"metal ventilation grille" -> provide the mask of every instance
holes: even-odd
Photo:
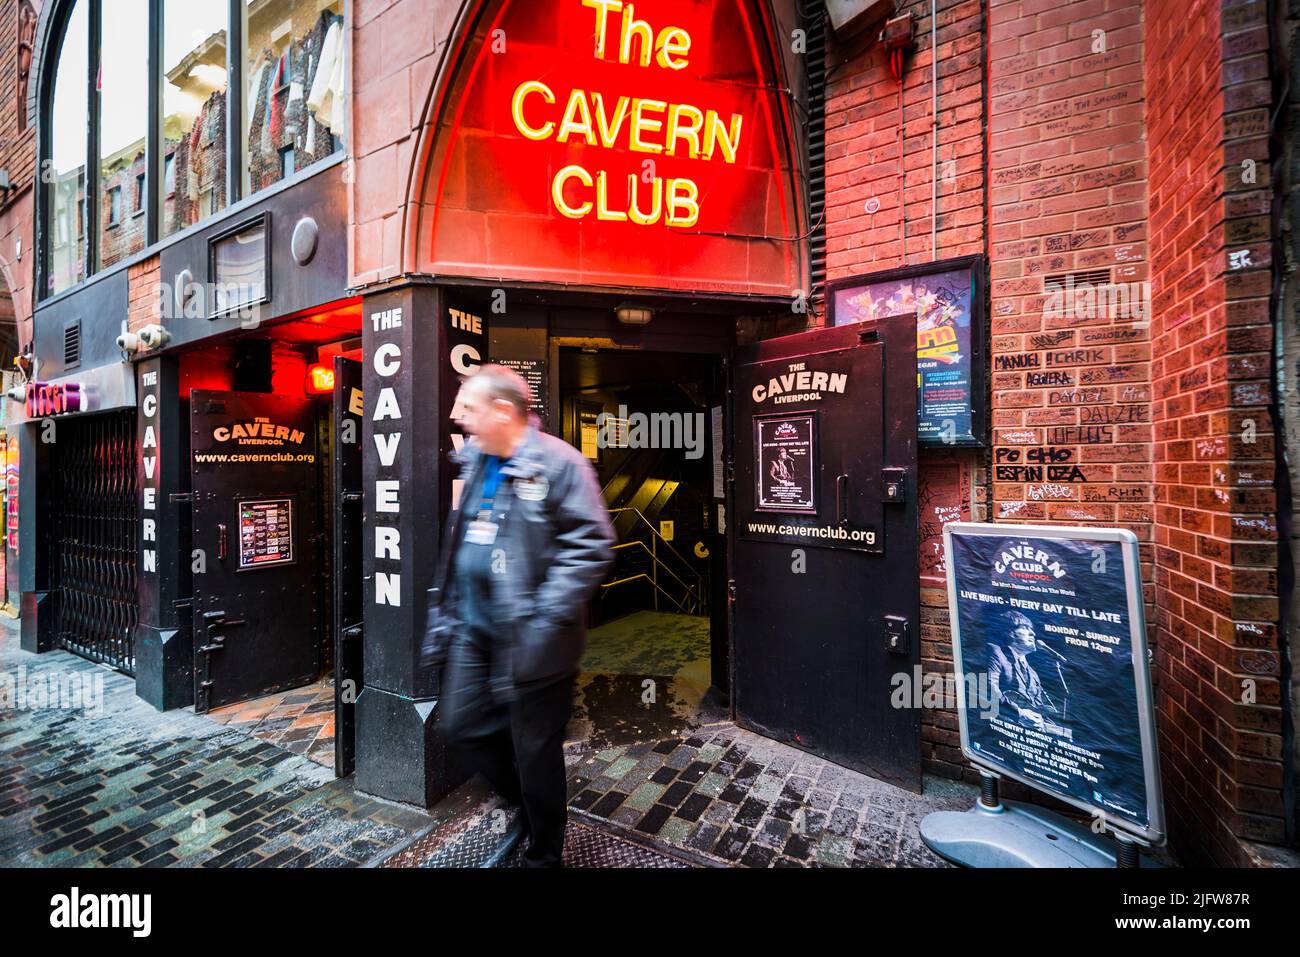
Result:
[[[825,128],[826,87],[826,6],[817,0],[803,0],[802,16],[807,42],[805,58],[809,101],[808,132],[809,237],[810,270],[813,302],[820,302],[824,296],[824,287],[827,271],[827,247],[824,217],[826,197]]]
[[[1107,268],[1044,275],[1044,285],[1063,287],[1085,285],[1104,285],[1111,282],[1111,270]]]
[[[65,326],[64,333],[63,353],[64,357],[64,367],[67,368],[79,365],[81,358],[81,324],[80,319],[74,319]]]

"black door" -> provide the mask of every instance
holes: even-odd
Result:
[[[317,582],[318,517],[315,413],[311,400],[268,394],[194,390],[191,397],[194,564],[195,710],[199,712],[307,683],[317,678],[319,665]]]
[[[733,706],[740,725],[915,791],[921,786],[920,715],[916,709],[891,707],[892,677],[902,673],[910,681],[919,658],[919,599],[916,482],[916,374],[914,318],[830,328],[738,348],[733,383],[734,521],[730,523],[735,563]]]
[[[353,773],[355,757],[355,702],[362,688],[362,612],[363,608],[361,435],[362,431],[362,368],[359,362],[336,356],[334,360],[335,383],[331,421],[333,439],[331,465],[336,501],[333,515],[334,579],[334,609],[335,775],[341,777]]]

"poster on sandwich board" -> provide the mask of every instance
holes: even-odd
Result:
[[[1165,842],[1165,827],[1136,535],[1126,530],[958,522],[944,527],[961,749],[977,765],[1040,790],[1081,809],[1103,816],[1107,825],[1153,845]]]

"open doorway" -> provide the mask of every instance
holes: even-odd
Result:
[[[277,326],[255,336],[186,356],[181,385],[191,421],[194,546],[206,561],[205,574],[195,577],[195,708],[223,723],[304,756],[344,776],[352,772],[354,703],[360,691],[361,525],[361,434],[359,309],[344,309]]]
[[[722,492],[721,439],[724,372],[720,355],[587,348],[560,348],[560,393],[558,434],[585,454],[595,469],[617,538],[614,567],[590,602],[588,638],[577,687],[570,739],[599,749],[638,740],[661,740],[727,717],[726,551],[718,520]]]

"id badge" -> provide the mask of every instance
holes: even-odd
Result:
[[[494,543],[498,530],[498,525],[490,521],[478,520],[473,520],[468,523],[465,540],[470,544],[481,545],[489,545]]]

